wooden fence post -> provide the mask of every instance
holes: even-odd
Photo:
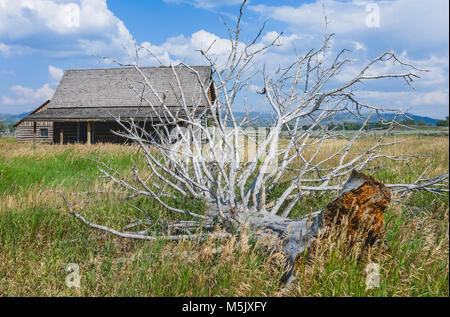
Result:
[[[87,122],[87,145],[91,145],[91,123],[89,122]]]
[[[397,141],[397,137],[395,134],[394,139],[394,155],[396,155],[396,149]]]
[[[37,132],[37,124],[35,120],[33,123],[33,146],[37,145],[36,144]]]

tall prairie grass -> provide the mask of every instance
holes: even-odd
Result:
[[[73,207],[93,220],[121,229],[129,222],[142,216],[139,211],[121,202],[118,189],[98,178],[96,164],[88,159],[102,160],[126,174],[134,162],[141,164],[137,147],[111,144],[61,146],[40,144],[35,147],[28,143],[18,143],[10,139],[0,139],[0,296],[449,296],[449,240],[448,197],[438,197],[428,193],[415,193],[401,200],[397,196],[386,212],[384,237],[361,256],[356,246],[350,246],[347,238],[338,230],[323,240],[313,252],[302,258],[296,270],[296,279],[289,288],[284,288],[279,282],[283,272],[283,255],[277,253],[267,254],[259,249],[249,234],[222,240],[168,242],[161,240],[151,242],[123,239],[88,228],[70,215],[59,192],[63,192],[73,203]],[[373,175],[385,183],[400,183],[414,181],[424,167],[431,162],[430,176],[449,171],[449,154],[448,137],[405,137],[405,142],[387,149],[388,153],[420,153],[431,157],[405,163],[382,160],[372,163]],[[331,201],[336,193],[308,195],[298,203],[292,216],[296,217],[323,207]],[[70,262],[78,265],[81,278],[80,288],[68,288],[65,281],[68,274],[66,267]],[[374,262],[380,269],[380,285],[366,290],[366,266]],[[135,203],[158,217],[169,217],[154,200],[141,198]],[[181,199],[174,202],[193,211],[202,212],[205,208],[203,201],[188,201]],[[323,158],[340,146],[343,140],[327,143],[317,159]],[[358,142],[354,154],[368,146],[374,140],[365,139]],[[104,190],[105,194],[79,197],[76,193],[82,191],[95,191]],[[277,188],[270,194],[275,195],[283,188]]]

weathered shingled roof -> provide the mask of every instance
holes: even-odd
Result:
[[[23,119],[25,120],[48,121],[56,120],[65,121],[89,120],[96,121],[104,121],[119,118],[126,119],[124,118],[144,119],[149,118],[153,120],[157,118],[163,118],[167,117],[169,119],[186,118],[185,111],[179,107],[168,107],[170,113],[166,110],[160,107],[150,108],[152,107],[105,107],[101,108],[97,107],[89,108],[83,108],[52,108],[29,116]],[[191,115],[198,116],[205,113],[205,107],[203,106],[190,111]],[[172,114],[173,118],[169,115]]]
[[[57,89],[46,110],[29,115],[25,120],[49,120],[88,119],[105,120],[113,118],[113,116],[140,118],[157,115],[149,105],[146,99],[157,109],[162,109],[162,105],[155,92],[164,100],[164,104],[174,113],[181,110],[180,106],[183,98],[189,107],[197,107],[202,108],[206,107],[207,103],[196,75],[192,70],[184,66],[176,66],[175,71],[183,89],[183,97],[172,68],[168,67],[141,67],[140,69],[154,90],[154,92],[146,85],[143,76],[133,67],[98,69],[80,69],[66,70]],[[197,72],[204,87],[210,87],[212,83],[212,77],[211,66],[195,66],[191,68]]]

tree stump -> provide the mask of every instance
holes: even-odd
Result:
[[[334,225],[341,225],[343,217],[348,216],[348,222],[347,228],[349,236],[354,237],[358,230],[363,230],[366,234],[366,244],[372,245],[383,229],[383,215],[385,210],[391,201],[391,195],[390,191],[384,184],[372,177],[352,170],[352,173],[339,196],[326,206],[323,215],[323,227],[328,227]]]
[[[287,255],[289,269],[283,280],[289,283],[292,279],[292,273],[300,262],[305,250],[312,252],[317,245],[317,238],[321,233],[321,238],[326,238],[327,230],[334,226],[344,225],[343,228],[351,239],[361,238],[356,233],[363,233],[363,245],[372,245],[383,230],[383,215],[391,200],[391,194],[389,190],[384,184],[372,177],[356,171],[353,171],[337,198],[330,202],[325,209],[314,213],[302,219],[290,219],[263,212],[247,214],[246,222],[252,229],[258,231],[257,240],[262,241],[267,241],[267,236],[271,235],[279,244],[278,248],[271,243],[271,249],[275,248]],[[344,217],[349,221],[343,222]]]

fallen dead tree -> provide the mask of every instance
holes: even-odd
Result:
[[[242,216],[239,221],[232,220],[231,223],[236,226],[237,231],[250,229],[254,234],[257,240],[257,244],[269,251],[282,252],[287,256],[287,278],[291,276],[292,271],[299,256],[313,244],[320,233],[335,225],[341,225],[342,218],[347,216],[350,221],[347,227],[348,234],[352,237],[358,230],[366,233],[364,245],[372,245],[383,228],[383,214],[391,200],[390,190],[383,184],[372,177],[353,171],[337,198],[330,202],[324,210],[320,210],[300,219],[292,219],[275,215],[265,212],[251,212]],[[182,235],[149,236],[142,233],[121,232],[107,227],[90,222],[78,213],[74,212],[70,203],[63,195],[68,208],[74,216],[88,226],[125,238],[137,239],[153,241],[160,239],[172,240],[213,238],[219,239],[231,237],[231,233],[218,232]],[[209,221],[197,222],[179,222],[172,225],[184,230],[188,227],[201,227],[207,229],[212,229],[214,223],[229,227],[226,222],[234,218],[225,216],[223,212],[210,210]]]
[[[357,98],[355,91],[358,84],[387,78],[404,80],[410,86],[423,70],[403,62],[392,52],[385,52],[367,63],[352,79],[344,83],[334,80],[336,76],[354,61],[345,55],[346,50],[337,53],[335,58],[327,59],[331,35],[325,34],[323,45],[291,61],[272,67],[255,68],[266,52],[280,44],[281,34],[269,43],[260,39],[264,31],[264,25],[250,42],[245,43],[240,40],[240,23],[246,1],[243,1],[235,29],[228,25],[230,50],[227,56],[219,59],[214,49],[214,42],[199,52],[205,59],[213,72],[216,99],[209,98],[211,83],[205,84],[195,69],[182,63],[176,66],[170,65],[174,84],[170,97],[178,102],[177,112],[172,111],[166,103],[167,95],[157,91],[139,68],[139,55],[147,48],[136,46],[136,63],[121,66],[134,67],[142,79],[139,87],[131,85],[144,106],[154,110],[154,115],[161,123],[155,133],[150,134],[131,118],[126,120],[117,117],[121,130],[117,135],[137,144],[146,165],[144,169],[133,166],[130,177],[125,176],[113,167],[98,161],[100,174],[128,194],[123,198],[131,204],[137,196],[156,201],[171,214],[188,216],[192,220],[172,221],[155,218],[147,211],[135,206],[146,218],[134,221],[126,229],[133,229],[135,224],[146,225],[152,229],[136,231],[120,231],[92,222],[73,210],[69,201],[67,204],[73,215],[87,225],[121,237],[154,241],[158,239],[176,240],[183,239],[225,238],[244,228],[250,228],[262,242],[269,241],[269,247],[281,248],[286,255],[291,269],[299,255],[312,244],[319,232],[347,217],[350,221],[347,228],[350,235],[367,223],[365,239],[369,245],[375,241],[383,226],[383,213],[391,199],[390,189],[400,194],[423,189],[438,194],[448,193],[448,174],[426,178],[426,169],[413,184],[384,184],[361,173],[369,170],[371,165],[381,160],[389,160],[402,164],[412,159],[425,158],[421,155],[391,154],[386,150],[403,141],[389,138],[392,130],[401,125],[395,118],[405,115],[402,111],[364,103]],[[261,133],[247,127],[251,122],[248,114],[240,121],[236,119],[232,106],[246,102],[252,81],[261,87],[256,93],[262,96],[274,115],[270,126]],[[356,117],[362,122],[361,128],[350,137],[337,143],[331,153],[324,151],[325,145],[336,141],[329,124],[338,113]],[[315,212],[302,219],[291,219],[291,215],[311,193],[341,192],[324,210]],[[377,116],[386,129],[364,148],[358,148],[358,140],[372,133],[365,129],[372,117]],[[180,69],[190,71],[196,79],[196,94],[185,98],[183,85],[179,78]],[[195,212],[176,203],[181,200],[200,200],[208,203],[206,213]],[[374,67],[388,63],[399,66],[399,72],[385,74],[374,71]],[[385,111],[397,112],[392,121],[385,122],[380,114]],[[206,102],[205,111],[198,111],[201,102]],[[301,128],[306,119],[310,125],[305,131]],[[152,96],[141,94],[143,85]],[[217,233],[213,230],[218,226],[226,232]]]
[[[257,233],[258,240],[265,241],[261,244],[272,244],[278,247],[288,256],[288,278],[300,255],[307,249],[314,244],[319,234],[323,237],[331,226],[340,226],[344,217],[350,220],[346,228],[349,238],[356,237],[355,232],[365,232],[363,245],[372,245],[383,230],[383,215],[391,200],[390,190],[383,184],[372,177],[353,171],[341,192],[325,209],[311,214],[304,218],[296,220],[265,213],[251,213],[245,220],[245,224]]]

